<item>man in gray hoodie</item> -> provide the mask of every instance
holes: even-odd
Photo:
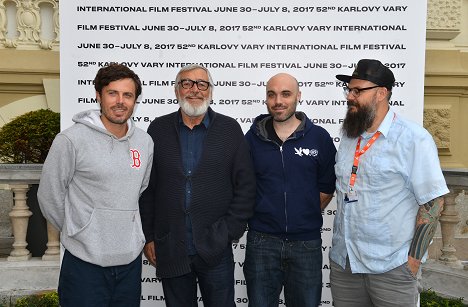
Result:
[[[153,141],[147,133],[136,127],[131,118],[137,98],[141,93],[141,83],[139,77],[131,70],[123,65],[113,64],[99,69],[94,81],[96,94],[101,110],[91,110],[78,113],[73,117],[74,125],[58,134],[55,139],[44,164],[38,192],[38,199],[43,214],[61,233],[61,242],[65,248],[61,269],[58,289],[61,306],[139,306],[141,290],[141,260],[140,255],[146,240],[142,231],[138,200],[140,195],[147,188],[153,159]]]

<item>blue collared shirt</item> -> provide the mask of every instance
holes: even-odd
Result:
[[[198,164],[202,153],[204,141],[210,121],[209,115],[207,112],[201,123],[195,126],[191,129],[184,124],[181,117],[179,117],[180,133],[180,142],[184,171],[186,177],[185,194],[185,202],[184,202],[186,213],[186,224],[187,242],[188,254],[193,255],[197,253],[193,241],[192,226],[189,213],[189,209],[191,202],[192,185],[190,179]]]
[[[357,142],[357,138],[351,139],[343,136],[337,153],[335,169],[336,175],[337,211],[334,223],[332,246],[330,258],[344,268],[348,255],[352,273],[384,273],[407,262],[409,249],[414,233],[417,213],[420,205],[424,204],[449,192],[442,173],[435,144],[431,136],[424,128],[397,115],[390,109],[378,129],[382,134],[375,142],[360,158],[354,190],[356,191],[358,200],[354,202],[344,202],[345,195],[348,191],[352,165]],[[360,148],[365,145],[373,134],[364,133]]]

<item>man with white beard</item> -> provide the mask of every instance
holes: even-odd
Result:
[[[146,239],[144,251],[146,257],[156,268],[156,275],[161,278],[165,299],[167,306],[197,306],[197,282],[200,289],[204,306],[218,306],[229,307],[234,306],[234,263],[231,242],[240,238],[244,233],[248,219],[252,216],[255,199],[255,176],[247,144],[240,126],[234,119],[215,112],[209,107],[212,98],[213,82],[209,71],[203,66],[192,64],[182,68],[177,75],[175,85],[175,93],[180,105],[180,110],[157,118],[149,125],[148,132],[155,143],[155,158],[148,188],[140,200],[143,229]]]
[[[437,226],[439,215],[443,208],[443,195],[449,192],[442,173],[435,144],[431,136],[423,127],[405,119],[390,108],[389,103],[395,79],[392,71],[378,60],[362,59],[358,63],[352,75],[336,75],[337,79],[346,83],[344,91],[348,104],[348,110],[342,127],[343,135],[336,158],[335,170],[337,179],[336,185],[337,205],[330,256],[330,280],[334,305],[338,307],[389,306],[416,306],[418,299],[418,280],[421,270],[421,265]]]

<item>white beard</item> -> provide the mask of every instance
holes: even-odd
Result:
[[[202,115],[206,113],[210,103],[210,100],[206,99],[207,100],[204,100],[202,105],[196,106],[194,106],[189,103],[185,100],[181,100],[180,99],[179,104],[184,113],[190,117],[197,117]]]

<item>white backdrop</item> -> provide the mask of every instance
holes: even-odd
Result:
[[[215,81],[213,110],[235,117],[246,132],[256,115],[266,112],[264,84],[271,76],[279,72],[289,72],[297,78],[301,86],[302,96],[298,109],[303,111],[315,122],[328,130],[337,146],[340,140],[339,129],[346,110],[346,101],[342,94],[342,83],[335,79],[335,75],[352,73],[355,63],[362,58],[377,58],[391,68],[397,81],[391,103],[395,111],[422,124],[425,38],[426,1],[386,0],[379,1],[359,0],[351,2],[340,0],[317,1],[293,0],[287,3],[279,0],[248,2],[244,0],[235,2],[226,0],[212,2],[207,0],[191,1],[100,0],[77,0],[60,2],[61,43],[61,129],[69,128],[73,114],[85,109],[98,108],[92,83],[97,70],[109,62],[123,63],[133,69],[143,81],[143,92],[133,118],[141,128],[146,129],[153,118],[178,109],[173,90],[173,81],[180,67],[188,63],[198,63],[208,67]],[[329,288],[329,271],[328,252],[330,248],[335,205],[333,201],[324,212],[323,241],[323,306],[333,306]],[[155,278],[155,270],[143,260],[142,306],[164,306],[164,297],[159,280]],[[242,269],[246,241],[242,238],[234,247],[236,267],[236,302],[238,306],[248,306]]]

